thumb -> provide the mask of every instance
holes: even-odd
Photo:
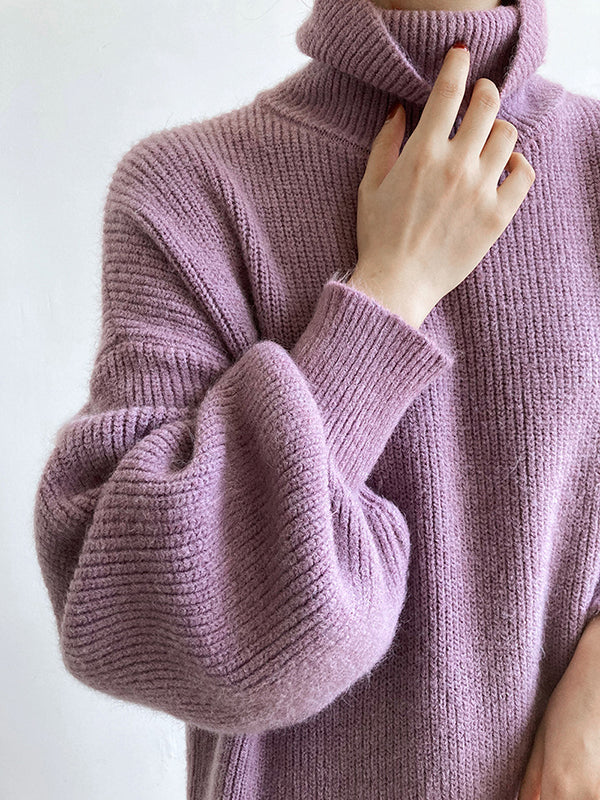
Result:
[[[373,188],[377,188],[386,176],[398,158],[399,152],[405,133],[406,121],[404,108],[401,103],[396,103],[391,109],[383,125],[373,140],[368,161],[366,167],[363,178],[365,184],[371,184]]]

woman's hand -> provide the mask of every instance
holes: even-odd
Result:
[[[508,225],[526,196],[535,178],[534,170],[522,153],[513,150],[519,133],[513,123],[497,118],[500,100],[497,86],[486,77],[476,81],[469,105],[457,133],[448,139],[463,99],[470,61],[468,50],[450,48],[416,127],[398,156],[405,131],[403,107],[385,123],[375,138],[358,194],[357,227],[358,262],[348,283],[365,292],[418,327],[437,302],[465,279],[474,269]],[[498,182],[504,169],[510,172],[500,187]]]
[[[571,662],[552,693],[543,717],[537,730],[528,763],[521,784],[518,800],[600,800],[600,617],[591,620],[581,638]]]

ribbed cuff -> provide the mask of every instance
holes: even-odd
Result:
[[[375,465],[395,427],[412,401],[437,376],[454,363],[454,358],[423,333],[363,292],[333,278],[325,284],[309,323],[289,353],[305,376],[321,412],[333,458],[349,484],[354,487],[365,481]]]

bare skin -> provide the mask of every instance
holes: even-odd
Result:
[[[395,116],[385,122],[373,141],[365,171],[358,190],[357,225],[358,260],[348,284],[366,293],[417,329],[436,304],[471,273],[511,221],[535,180],[535,172],[523,154],[513,149],[519,133],[513,124],[497,117],[500,103],[498,88],[489,78],[481,78],[476,81],[468,108],[456,134],[449,138],[464,95],[470,62],[469,51],[451,47],[446,56],[416,127],[399,154],[405,131],[404,109],[400,103]],[[509,174],[499,188],[498,182],[505,167]]]

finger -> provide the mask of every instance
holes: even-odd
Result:
[[[505,166],[509,174],[496,190],[499,210],[509,222],[513,217],[533,183],[535,179],[535,172],[523,154],[518,151],[513,151]]]
[[[464,96],[467,78],[470,66],[470,55],[467,49],[452,47],[446,54],[445,58],[424,108],[421,114],[417,128],[420,134],[437,142],[447,142],[453,127]]]
[[[509,158],[513,151],[518,137],[518,131],[512,123],[501,119],[495,119],[487,140],[479,157],[480,164],[484,173],[488,175],[496,187],[503,170],[506,166]]]
[[[479,78],[475,84],[469,104],[458,130],[452,140],[452,146],[457,149],[461,149],[464,153],[480,155],[486,144],[500,107],[500,100],[498,88],[494,82],[487,78]],[[505,158],[502,167],[507,162]]]
[[[513,124],[504,119],[495,119],[492,128],[479,157],[479,162],[484,173],[490,176],[496,187],[503,170],[506,166],[517,141],[519,133]]]
[[[402,104],[397,104],[394,116],[386,120],[371,144],[371,148],[369,157],[361,183],[376,189],[387,175],[398,158],[400,149],[405,133],[405,113]]]

